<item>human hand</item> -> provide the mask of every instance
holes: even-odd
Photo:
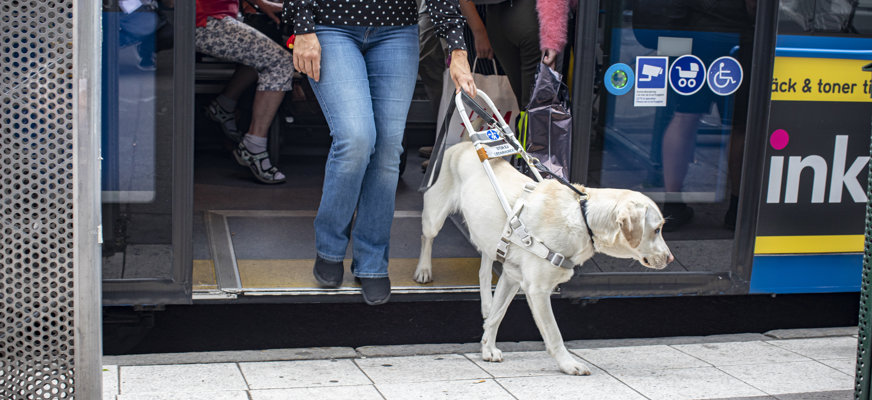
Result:
[[[278,15],[282,14],[282,4],[276,2],[265,0],[255,0],[255,3],[261,11],[271,19],[278,24],[280,23],[280,19]]]
[[[557,57],[559,55],[559,51],[555,49],[547,48],[544,51],[542,62],[552,69],[554,69]]]
[[[467,58],[467,52],[464,50],[453,50],[451,53],[451,60],[449,68],[450,75],[455,85],[455,93],[459,93],[461,89],[474,98],[477,94],[477,91]]]
[[[493,59],[494,55],[494,52],[488,37],[486,31],[482,30],[482,31],[473,33],[475,44],[476,55],[478,58],[489,59]]]
[[[314,80],[319,82],[320,76],[321,46],[315,33],[297,34],[294,42],[293,59],[294,68],[298,71],[308,76]]]

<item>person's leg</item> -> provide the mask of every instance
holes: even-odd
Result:
[[[419,16],[419,40],[420,46],[418,75],[420,75],[434,112],[438,116],[438,111],[442,95],[443,83],[443,77],[446,66],[446,58],[440,38],[436,36],[434,27],[429,15],[424,14]]]
[[[521,79],[521,67],[520,51],[518,47],[509,37],[511,27],[506,25],[505,19],[507,19],[511,13],[511,6],[509,1],[501,3],[487,6],[486,27],[489,38],[496,57],[503,69],[521,109],[520,102],[522,90]]]
[[[243,92],[258,80],[258,75],[257,70],[249,66],[237,64],[234,74],[225,86],[223,90],[206,108],[208,116],[214,121],[220,124],[226,137],[232,141],[237,143],[242,140],[242,134],[238,129],[235,112],[238,101]]]
[[[667,218],[662,230],[669,232],[677,229],[692,219],[694,211],[675,195],[682,191],[683,183],[688,171],[689,164],[692,160],[693,153],[697,131],[700,123],[700,114],[693,113],[675,112],[672,119],[665,130],[663,138],[662,153],[662,161],[664,189],[667,193],[666,201],[663,208],[663,214]]]
[[[700,122],[700,115],[676,112],[666,129],[664,133],[662,150],[664,186],[666,192],[681,192],[684,179],[687,173],[689,163],[692,158],[692,154],[695,144],[695,138]]]
[[[197,29],[195,42],[198,51],[255,68],[258,72],[258,85],[253,106],[252,124],[235,154],[237,161],[249,165],[257,179],[265,183],[274,183],[283,182],[285,177],[272,166],[266,154],[266,134],[285,92],[292,88],[293,67],[290,54],[279,45],[253,28],[231,18],[224,18],[219,20],[210,19],[206,27]]]
[[[361,184],[375,146],[376,132],[368,78],[361,48],[364,28],[345,26],[324,26],[318,25],[315,30],[322,48],[321,59],[321,75],[319,81],[309,80],[327,121],[333,141],[327,159],[321,200],[314,223],[316,252],[318,257],[329,262],[340,262],[344,259],[350,237],[351,222],[359,199]]]
[[[402,151],[402,139],[416,81],[417,65],[417,26],[371,28],[371,33],[365,45],[365,58],[377,134],[375,147],[363,179],[356,221],[352,232],[353,242],[353,269],[355,276],[363,278],[387,277],[389,239],[394,210],[396,188],[399,171],[399,158]]]
[[[534,78],[541,55],[538,37],[538,21],[536,15],[535,0],[512,0],[514,1],[487,6],[487,28],[489,37],[496,56],[508,78],[521,110],[525,110],[528,102]]]

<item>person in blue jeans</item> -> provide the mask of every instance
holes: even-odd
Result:
[[[320,284],[327,287],[340,287],[344,271],[343,261],[349,241],[353,239],[351,271],[360,283],[364,301],[371,305],[383,304],[390,298],[390,281],[388,277],[389,239],[394,210],[404,129],[417,77],[419,49],[418,45],[417,8],[415,0],[317,0],[288,0],[286,4],[286,20],[292,24],[296,37],[294,47],[294,67],[307,75],[328,123],[333,139],[326,164],[322,197],[314,223],[316,255],[313,273]],[[462,37],[464,20],[460,14],[456,0],[427,0],[437,33],[448,42],[452,58],[449,70],[456,87],[474,95],[475,88]]]

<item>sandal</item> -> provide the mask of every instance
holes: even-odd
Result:
[[[205,109],[207,116],[214,121],[220,124],[226,138],[236,143],[241,142],[243,135],[238,129],[237,126],[234,112],[225,110],[215,99]]]
[[[267,169],[263,169],[263,161],[268,159],[268,152],[266,151],[254,154],[249,151],[241,141],[237,149],[232,152],[236,160],[240,165],[249,167],[257,180],[263,183],[270,184],[274,184],[286,182],[286,178],[274,165]]]

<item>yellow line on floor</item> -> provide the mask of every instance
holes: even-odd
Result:
[[[193,260],[193,274],[192,285],[194,290],[212,290],[217,289],[217,284],[214,269],[214,262],[211,260]]]

